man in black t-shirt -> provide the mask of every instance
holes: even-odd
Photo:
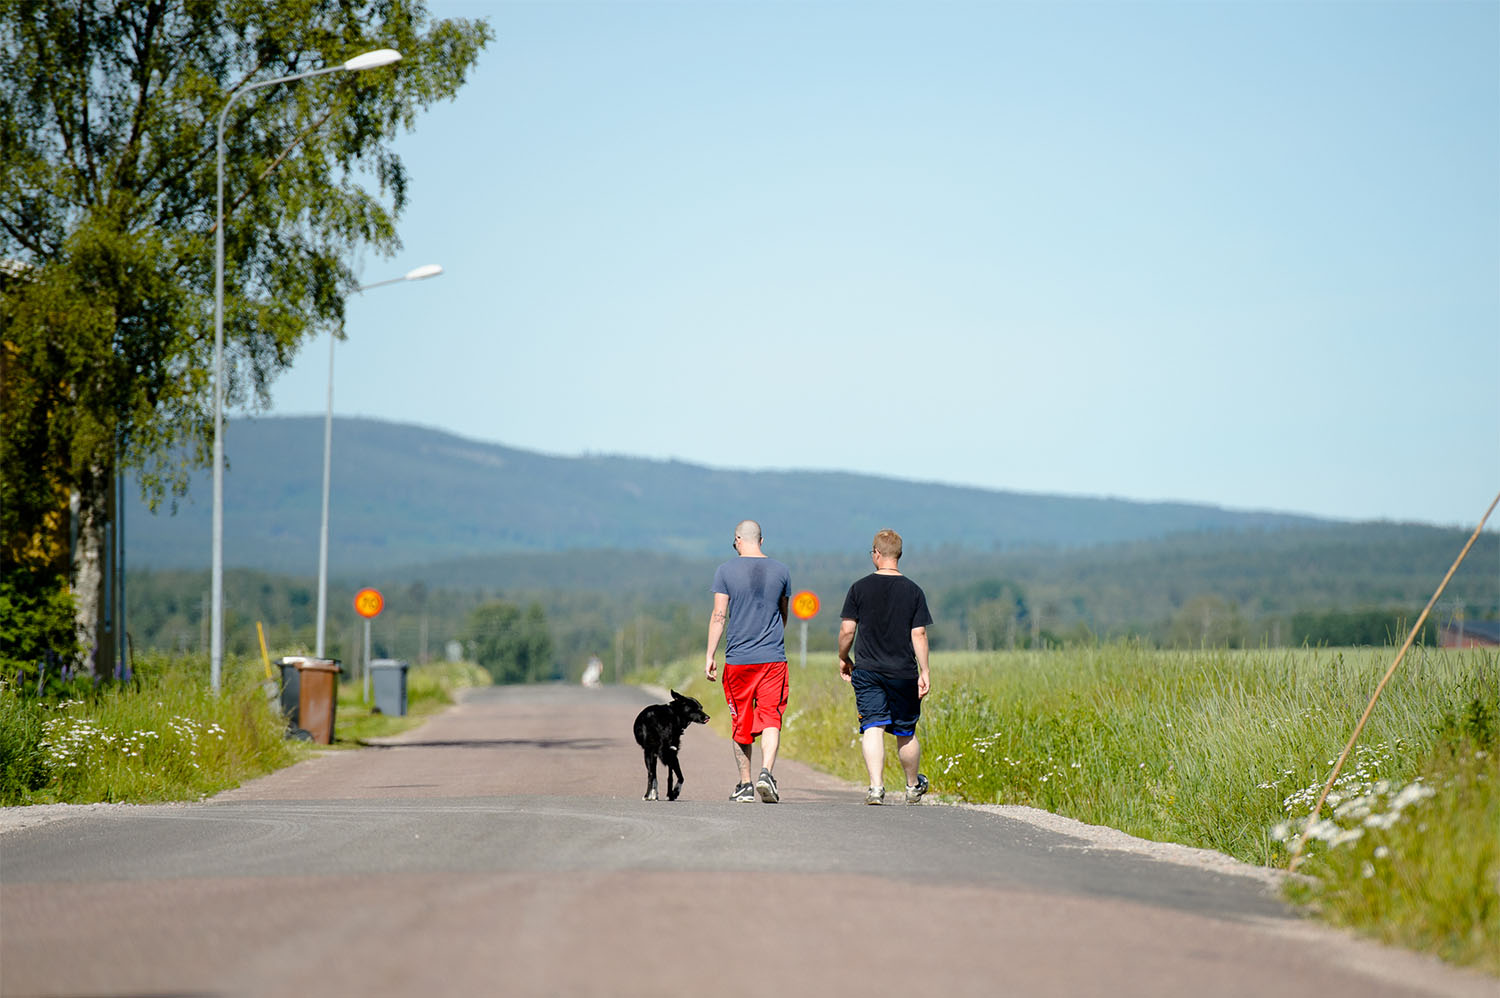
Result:
[[[841,677],[854,686],[862,736],[862,752],[870,778],[866,804],[883,804],[884,734],[887,728],[896,739],[898,757],[906,778],[906,803],[917,803],[928,789],[928,779],[919,772],[920,746],[915,734],[922,700],[930,689],[926,627],[933,622],[922,589],[898,571],[903,539],[895,531],[887,529],[876,533],[870,555],[877,571],[856,581],[849,589],[841,614],[839,657]]]

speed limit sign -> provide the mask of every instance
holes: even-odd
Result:
[[[810,591],[801,591],[794,596],[791,606],[794,615],[801,620],[808,620],[815,616],[819,609],[820,603],[816,594]]]
[[[354,599],[354,608],[359,615],[367,619],[373,618],[379,615],[383,608],[383,596],[378,590],[371,588],[364,588],[357,593]]]

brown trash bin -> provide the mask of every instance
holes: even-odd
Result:
[[[298,701],[298,725],[311,735],[314,742],[320,744],[331,744],[334,728],[337,698],[338,675],[341,671],[337,660],[306,658],[297,662],[299,682]]]

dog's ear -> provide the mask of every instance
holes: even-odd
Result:
[[[672,689],[670,692],[673,699],[681,700],[682,699],[686,699],[683,695]]]

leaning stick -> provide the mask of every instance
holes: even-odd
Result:
[[[1432,608],[1479,536],[1487,520],[1500,502],[1500,494],[1497,494],[1417,620],[1395,659],[1380,681],[1333,769],[1294,846],[1288,864],[1288,872],[1295,872],[1314,820],[1319,813],[1348,756],[1352,750],[1381,693],[1414,642]]]

